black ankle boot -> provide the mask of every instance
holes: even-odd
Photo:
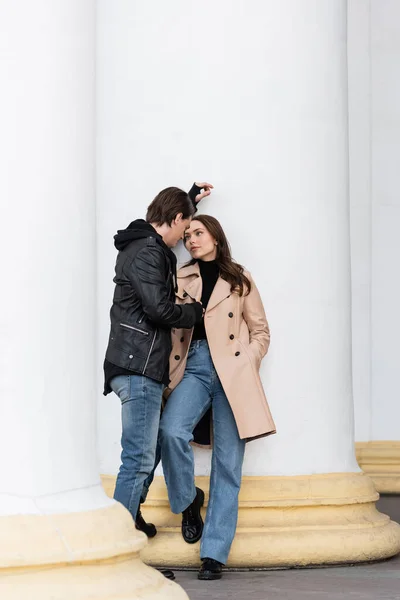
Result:
[[[164,575],[164,577],[170,580],[175,580],[175,575],[173,571],[171,570],[157,569],[161,572],[160,573]]]
[[[147,523],[142,516],[140,506],[139,507],[136,516],[135,523],[136,529],[145,533],[148,538],[152,538],[157,534],[157,530],[154,524],[150,523]]]
[[[204,503],[204,492],[200,489],[196,487],[196,496],[194,500],[182,513],[182,535],[186,543],[193,544],[200,540],[203,530],[203,522],[200,511]]]
[[[198,573],[198,579],[203,580],[214,580],[221,579],[222,575],[222,568],[223,564],[213,559],[207,558],[202,558],[202,565]]]

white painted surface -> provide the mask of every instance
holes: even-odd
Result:
[[[202,208],[220,218],[232,243],[235,257],[253,272],[264,298],[272,330],[271,352],[263,367],[263,378],[279,430],[277,437],[249,444],[244,472],[276,474],[353,470],[348,334],[348,263],[347,252],[344,3],[334,1],[226,3],[201,5],[175,0],[171,3],[99,2],[98,137],[98,304],[97,381],[101,381],[101,366],[106,342],[114,260],[112,234],[141,214],[158,189],[173,184],[188,188],[194,179],[212,179],[217,190]],[[98,484],[93,422],[94,394],[94,265],[93,85],[93,2],[41,2],[2,2],[0,8],[1,77],[8,80],[6,93],[1,94],[0,195],[3,207],[1,247],[3,281],[7,293],[1,295],[1,395],[0,448],[1,456],[0,513],[70,510],[99,506],[107,502]],[[353,287],[353,360],[357,439],[400,439],[399,308],[400,204],[396,174],[400,140],[399,28],[400,6],[396,0],[349,1],[350,64],[349,92]],[[119,462],[120,415],[117,398],[101,398],[99,416],[101,471],[116,472]],[[198,473],[208,473],[209,452],[197,452]]]
[[[350,0],[349,5],[349,64],[350,68],[349,103],[350,127],[350,190],[352,217],[353,348],[354,395],[356,422],[356,440],[400,440],[400,382],[399,378],[400,294],[399,262],[400,256],[400,198],[398,188],[398,160],[400,147],[400,4],[396,0]]]
[[[94,93],[94,1],[60,0],[56,3],[49,0],[10,2],[0,2],[0,80],[8,83],[2,86],[0,118],[0,195],[2,202],[0,249],[3,287],[0,298],[1,366],[0,389],[0,514],[75,511],[107,505],[109,501],[100,488],[96,453],[94,380],[95,300]]]
[[[399,170],[400,140],[400,3],[395,0],[372,0],[372,62],[371,66],[372,82],[372,218],[373,225],[372,234],[372,363],[373,367],[372,384],[372,440],[400,440],[400,353],[399,349],[400,329],[400,198],[398,178]]]
[[[352,319],[352,337],[353,385],[355,420],[355,439],[366,441],[371,439],[371,413],[372,407],[371,384],[371,267],[372,248],[371,197],[371,113],[370,36],[371,28],[369,0],[350,0],[348,4],[348,15],[349,125],[350,203],[351,229]]]
[[[353,449],[353,407],[351,394],[350,297],[346,40],[346,2],[340,0],[233,1],[195,3],[182,0],[141,2],[99,0],[98,7],[98,132],[97,177],[98,207],[98,374],[100,379],[109,326],[107,316],[112,296],[112,277],[116,252],[112,244],[113,233],[144,213],[147,205],[159,189],[172,184],[188,188],[193,180],[207,179],[215,184],[215,193],[201,208],[220,218],[231,242],[235,258],[252,271],[264,300],[272,331],[271,351],[261,370],[279,435],[248,444],[244,473],[282,475],[357,470]],[[99,401],[100,460],[102,472],[116,473],[119,465],[119,400],[112,395]],[[197,451],[197,473],[209,473],[209,452]]]

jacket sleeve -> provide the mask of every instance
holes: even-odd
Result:
[[[250,274],[246,273],[251,283],[251,290],[249,294],[244,297],[243,316],[247,324],[249,330],[250,344],[250,349],[260,364],[263,357],[267,354],[270,343],[270,331],[264,308],[260,294]]]
[[[198,208],[198,206],[195,200],[196,196],[201,193],[201,188],[199,188],[195,182],[189,191],[188,194],[189,198],[190,197],[192,204],[194,208],[195,213],[197,212]]]
[[[156,246],[148,246],[138,252],[126,272],[132,286],[141,302],[144,313],[155,325],[167,327],[190,328],[194,326],[196,322],[200,321],[202,316],[202,308],[200,303],[191,304],[180,306],[171,301],[167,281],[168,273],[166,267],[165,259],[161,249]]]

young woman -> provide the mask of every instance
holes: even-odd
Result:
[[[166,391],[167,401],[160,425],[160,440],[163,466],[172,512],[182,514],[182,535],[187,543],[195,543],[202,537],[200,553],[202,564],[198,575],[200,579],[219,579],[222,574],[222,566],[226,563],[236,530],[243,458],[246,442],[275,432],[275,427],[264,393],[259,375],[260,364],[268,349],[270,337],[268,325],[260,295],[249,273],[232,260],[229,245],[220,223],[212,216],[200,215],[194,218],[185,234],[185,245],[193,259],[178,271],[177,303],[185,304],[201,301],[205,310],[203,321],[191,329],[172,329],[173,347],[170,363],[170,384]],[[194,457],[190,442],[194,441],[210,446],[210,408],[212,412],[212,443],[213,447],[209,502],[204,528],[200,510],[204,502],[204,493],[194,484]]]

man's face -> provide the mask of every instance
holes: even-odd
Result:
[[[189,228],[191,221],[191,216],[187,219],[183,219],[180,212],[175,219],[171,223],[167,238],[165,241],[170,248],[175,247],[179,240],[183,239],[185,231]]]

